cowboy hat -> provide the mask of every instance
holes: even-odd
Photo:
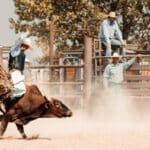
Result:
[[[116,13],[112,11],[110,13],[109,11],[108,17],[112,18],[116,18]]]
[[[112,56],[112,58],[120,58],[120,55],[116,52],[114,52]]]
[[[24,38],[22,44],[27,45],[31,50],[32,48],[31,40],[29,38],[25,38],[25,40]]]

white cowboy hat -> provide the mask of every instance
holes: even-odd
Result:
[[[114,52],[112,56],[112,58],[120,58],[120,55],[116,52]]]
[[[31,50],[32,48],[31,40],[29,38],[25,38],[25,40],[24,38],[22,44],[27,45]]]
[[[112,18],[116,18],[116,13],[112,11],[108,14],[108,17]]]

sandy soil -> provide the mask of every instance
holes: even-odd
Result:
[[[145,101],[143,100],[137,101],[127,98],[123,96],[114,96],[106,94],[107,99],[103,98],[102,95],[97,96],[97,100],[92,99],[88,110],[83,112],[78,110],[72,111],[74,112],[74,116],[70,118],[56,119],[58,118],[43,119],[39,119],[32,122],[25,126],[25,131],[29,138],[26,140],[22,139],[14,124],[10,123],[4,135],[3,139],[0,139],[0,150],[150,150],[150,101]]]
[[[130,122],[110,122],[106,121],[102,122],[97,120],[85,117],[80,117],[75,114],[73,118],[57,119],[40,119],[36,120],[25,126],[25,130],[29,138],[29,139],[25,140],[20,138],[20,135],[17,130],[14,124],[9,124],[8,128],[4,136],[0,141],[0,150],[150,150],[150,123]]]

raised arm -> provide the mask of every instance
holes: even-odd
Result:
[[[25,32],[27,33],[22,34],[12,47],[11,46],[10,53],[12,57],[15,57],[20,54],[20,47],[24,38],[26,38],[28,36],[29,32]]]
[[[136,60],[137,60],[141,59],[142,55],[140,54],[137,55],[133,58],[128,61],[123,63],[123,66],[124,70],[127,70],[132,64],[136,62]]]
[[[129,60],[128,61],[123,63],[123,66],[124,70],[127,70],[131,65],[135,63],[136,59],[137,58],[133,58]]]

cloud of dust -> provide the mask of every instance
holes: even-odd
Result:
[[[149,116],[150,110],[150,102],[141,98],[142,99],[135,99],[135,97],[131,96],[131,93],[120,86],[107,89],[107,90],[102,87],[97,87],[97,86],[93,88],[92,97],[91,95],[90,102],[91,102],[88,109],[87,110],[87,114],[91,119],[92,117],[92,122],[94,122],[107,128],[120,129],[124,129],[135,130],[140,128],[141,129],[150,129],[149,127],[150,123],[150,114]]]
[[[79,132],[82,133],[104,131],[114,131],[119,130],[123,131],[130,130],[148,129],[149,127],[150,119],[148,114],[149,110],[147,104],[138,100],[138,101],[134,100],[130,95],[129,93],[124,90],[120,88],[115,88],[111,90],[104,90],[104,89],[100,87],[98,88],[93,86],[94,88],[94,92],[92,92],[92,95],[89,102],[88,108],[86,108],[82,109],[82,106],[79,110],[78,107],[77,107],[72,106],[75,104],[80,105],[79,100],[78,98],[76,103],[74,98],[72,101],[71,98],[66,99],[62,97],[58,94],[55,98],[59,98],[64,101],[64,103],[72,109],[74,114],[73,117],[65,119],[65,124],[62,120],[61,125],[61,126],[66,128],[59,129],[61,130],[58,131],[61,132],[75,133]],[[55,95],[54,93],[58,93],[58,89],[56,87],[52,86],[51,87],[47,86],[43,86],[39,85],[40,89],[44,95],[46,95],[48,98],[56,96]],[[62,90],[66,91],[66,87],[62,87],[65,88]],[[72,88],[70,88],[70,91],[72,91]],[[57,128],[56,124],[54,128]],[[69,94],[69,87],[68,89],[67,88]],[[59,127],[60,123],[58,123]],[[85,101],[84,99],[83,102]]]

